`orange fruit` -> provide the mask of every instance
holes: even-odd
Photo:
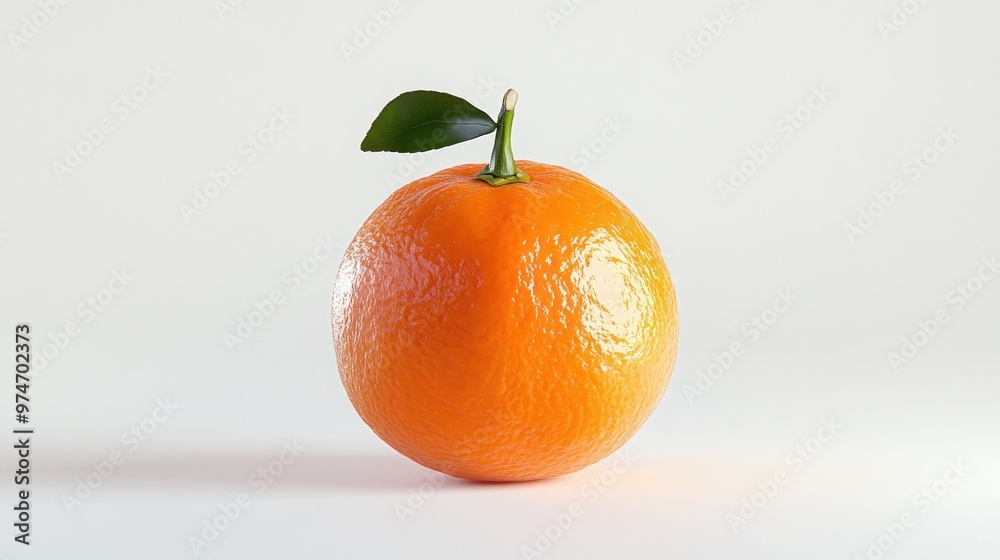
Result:
[[[351,402],[371,429],[394,449],[422,465],[461,478],[489,481],[533,480],[570,473],[602,459],[621,447],[651,414],[665,390],[677,352],[678,320],[674,289],[657,242],[634,214],[610,193],[576,172],[557,166],[518,160],[515,165],[531,179],[495,187],[473,177],[483,165],[460,165],[413,182],[396,191],[368,217],[346,251],[333,289],[332,320],[338,370]]]

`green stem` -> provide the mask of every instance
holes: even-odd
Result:
[[[518,96],[516,91],[510,89],[504,94],[503,106],[497,120],[498,125],[490,163],[478,174],[473,177],[486,182],[492,186],[499,186],[517,182],[529,183],[529,176],[517,168],[515,162],[511,147],[511,132],[515,107]]]

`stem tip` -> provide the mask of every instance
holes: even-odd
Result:
[[[503,99],[504,107],[507,111],[514,111],[518,98],[518,93],[513,89],[508,89],[505,94]]]

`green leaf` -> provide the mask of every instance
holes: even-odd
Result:
[[[493,132],[498,127],[491,117],[465,100],[446,93],[430,91],[411,91],[400,95],[388,103],[376,118],[361,144],[361,150],[368,152],[386,151],[408,153],[428,151],[456,144]]]

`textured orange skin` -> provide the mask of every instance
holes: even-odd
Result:
[[[556,166],[518,160],[517,166],[530,175],[530,182],[494,187],[472,178],[483,165],[460,165],[413,182],[397,190],[369,217],[347,249],[333,290],[332,321],[338,368],[348,396],[364,421],[390,446],[420,464],[456,477],[487,481],[534,480],[575,472],[613,453],[633,435],[652,412],[665,390],[676,356],[678,328],[675,292],[657,243],[632,212],[608,192],[575,172]]]

